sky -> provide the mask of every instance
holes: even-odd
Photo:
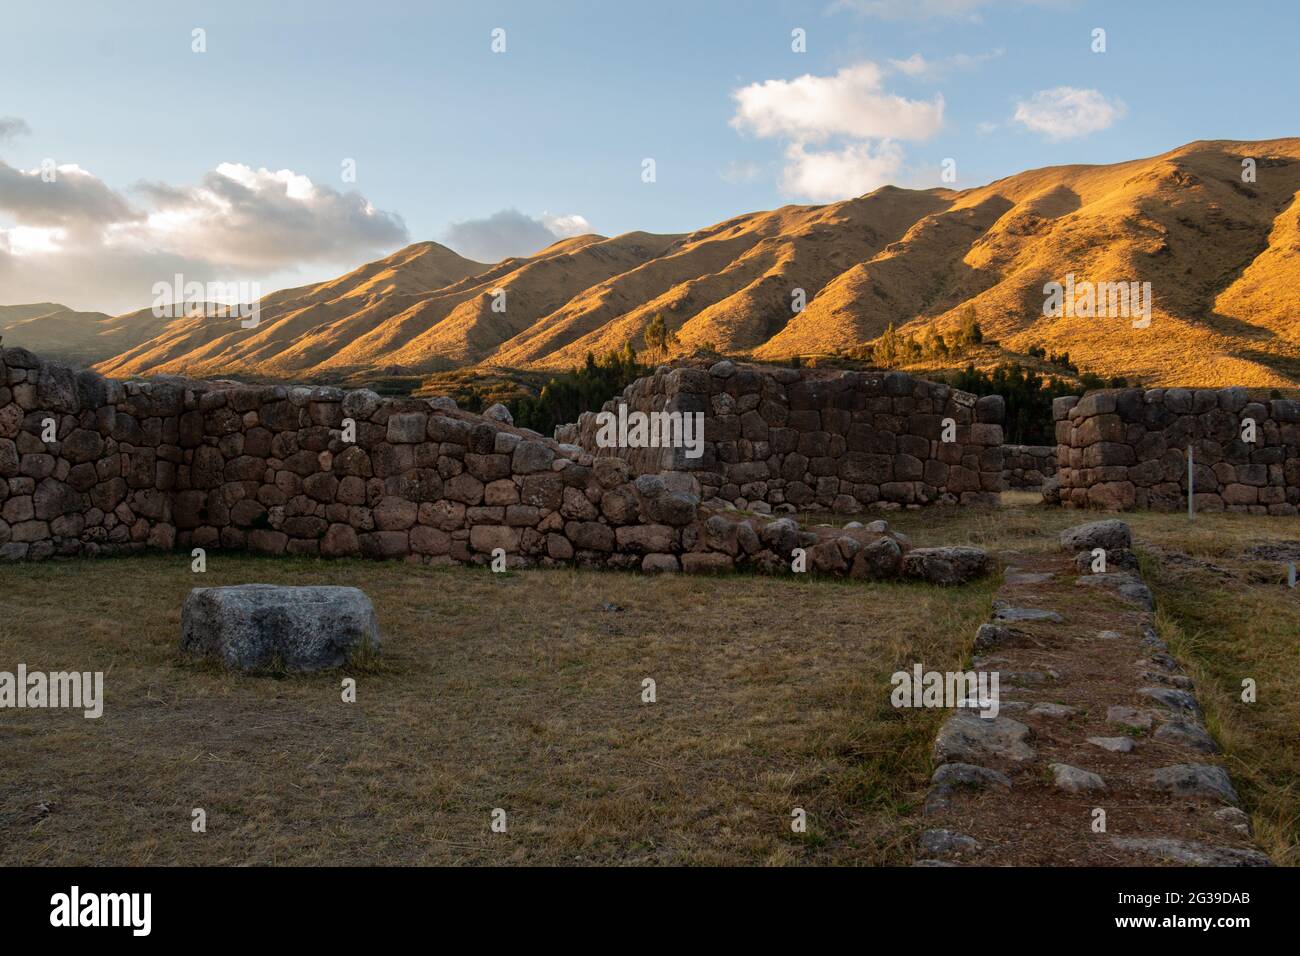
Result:
[[[257,282],[263,291],[327,279],[415,241],[436,240],[480,262],[531,253],[559,238],[586,232],[688,232],[752,210],[849,198],[882,186],[970,188],[1030,168],[1067,163],[1106,163],[1154,155],[1196,139],[1266,139],[1298,134],[1300,19],[1293,0],[1227,5],[1206,0],[1099,2],[1084,0],[658,0],[423,3],[241,0],[42,4],[7,1],[0,9],[0,304],[53,300],[80,309],[120,312],[149,305],[159,281]]]

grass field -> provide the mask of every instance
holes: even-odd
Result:
[[[94,721],[66,711],[0,710],[0,863],[397,864],[896,864],[910,862],[938,711],[896,711],[888,704],[889,674],[918,661],[940,671],[964,662],[995,587],[993,579],[960,589],[799,579],[650,577],[612,572],[437,570],[397,563],[321,562],[213,554],[202,576],[180,555],[0,567],[0,668],[105,670],[105,716]],[[1296,862],[1299,706],[1288,690],[1300,676],[1300,597],[1236,556],[1261,541],[1300,541],[1293,519],[1131,514],[1167,636],[1189,665],[1265,848],[1280,862]],[[180,606],[190,587],[252,582],[357,584],[374,599],[386,641],[380,664],[356,674],[358,701],[342,702],[339,674],[279,679],[230,676],[176,657]],[[887,516],[918,545],[971,543],[1001,551],[1054,548],[1058,530],[1090,516],[1032,506],[1030,496],[1010,496],[1004,509],[935,509]],[[1243,675],[1259,681],[1259,703],[1238,701]],[[791,810],[808,811],[808,833],[791,832]],[[207,811],[207,833],[191,832],[192,809]],[[506,810],[506,833],[489,828],[494,808]],[[656,703],[641,702],[646,677],[656,681]]]
[[[989,605],[989,583],[949,592],[913,585],[863,586],[835,581],[645,577],[618,573],[535,571],[497,575],[474,569],[433,570],[401,564],[289,561],[214,555],[200,580],[182,556],[0,568],[0,660],[39,669],[106,670],[106,709],[99,721],[54,711],[0,711],[0,863],[98,863],[897,863],[909,860],[910,812],[924,788],[936,712],[895,712],[887,703],[888,674],[916,658],[944,668],[957,663]],[[339,675],[283,679],[234,677],[176,660],[180,605],[190,587],[252,581],[360,584],[374,599],[386,640],[381,666],[357,676],[358,703],[342,703]],[[191,833],[191,810],[207,810],[207,833]],[[506,809],[507,833],[489,830],[492,809]],[[790,830],[795,806],[808,812],[807,834]],[[655,679],[657,703],[640,701],[645,677]]]

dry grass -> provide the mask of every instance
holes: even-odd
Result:
[[[0,568],[0,668],[106,670],[106,711],[99,721],[57,711],[0,711],[0,863],[236,864],[679,863],[719,864],[907,863],[915,804],[924,788],[935,713],[894,711],[887,703],[888,673],[917,660],[944,670],[962,658],[992,595],[990,583],[955,590],[806,580],[667,578],[545,570],[496,576],[481,570],[214,556],[201,579],[177,556]],[[179,608],[189,587],[250,582],[360,584],[374,599],[386,637],[382,664],[358,677],[358,703],[342,703],[339,675],[283,679],[236,677],[176,660]],[[495,807],[507,809],[508,833],[492,834],[488,818]],[[809,833],[791,833],[792,808],[808,810]],[[207,834],[189,830],[194,807],[207,809]],[[644,677],[656,680],[658,703],[640,702]]]
[[[994,582],[958,589],[734,576],[713,579],[554,570],[495,575],[479,570],[215,555],[201,580],[182,556],[0,567],[0,668],[106,670],[106,716],[95,722],[67,712],[0,710],[0,863],[399,864],[895,864],[909,861],[938,713],[892,709],[887,675],[916,661],[939,670],[966,660],[975,628],[986,616]],[[1241,558],[1243,549],[1268,540],[1300,540],[1295,521],[1242,516],[1130,514],[1167,637],[1189,669],[1265,849],[1279,862],[1296,862],[1299,701],[1289,691],[1300,677],[1300,596],[1269,578],[1282,568]],[[236,677],[176,660],[179,608],[189,587],[250,582],[359,584],[376,603],[387,640],[379,667],[357,674],[359,703],[341,702],[338,675],[281,679]],[[1034,496],[1013,493],[1002,510],[934,509],[888,516],[919,545],[970,543],[1008,553],[1055,549],[1059,530],[1091,516],[1033,506]],[[808,809],[810,830],[798,836],[788,826],[792,807]],[[490,833],[489,814],[497,806],[508,811],[508,833]],[[1238,701],[1244,675],[1259,682],[1259,703]],[[194,806],[208,810],[208,833],[189,831]],[[644,677],[657,681],[658,703],[639,701]]]

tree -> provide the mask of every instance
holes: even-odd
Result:
[[[675,347],[680,344],[676,333],[668,329],[662,313],[657,313],[652,319],[643,333],[643,337],[647,350],[653,353],[667,353],[670,347]]]
[[[649,372],[648,368],[638,363],[635,351],[629,341],[621,350],[614,350],[599,358],[588,351],[583,365],[570,372],[551,378],[542,388],[537,396],[520,396],[506,403],[516,424],[546,434],[552,433],[556,425],[575,421],[583,411],[598,411],[605,402],[621,393],[626,386]]]
[[[956,343],[961,346],[981,343],[983,339],[983,334],[979,324],[976,309],[973,303],[968,303],[961,309]]]

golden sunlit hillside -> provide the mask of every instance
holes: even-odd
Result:
[[[329,282],[276,292],[262,299],[259,327],[243,330],[234,319],[155,319],[148,310],[117,317],[71,311],[49,303],[0,314],[0,328],[10,344],[73,355],[114,376],[167,373],[333,380],[376,374],[418,376],[483,366],[537,370],[562,369],[630,342],[639,349],[649,322],[662,315],[681,352],[705,349],[766,360],[847,353],[880,336],[890,325],[919,338],[952,333],[972,307],[988,344],[978,355],[984,364],[1039,348],[1068,355],[1081,370],[1154,384],[1300,386],[1300,138],[1256,142],[1196,142],[1156,157],[1111,165],[1044,167],[965,191],[886,188],[843,202],[746,214],[686,235],[584,236],[563,240],[531,256],[488,265],[470,261],[435,243],[418,243]],[[1127,317],[1044,316],[1045,283],[1150,283],[1151,323],[1140,329]],[[1242,173],[1246,159],[1254,161],[1254,180]]]

